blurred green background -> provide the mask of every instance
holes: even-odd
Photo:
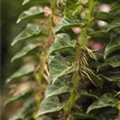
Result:
[[[21,45],[20,44],[13,47],[11,47],[11,43],[14,38],[25,25],[25,23],[17,24],[16,25],[16,21],[18,17],[23,10],[22,4],[22,0],[1,0],[1,55],[2,53],[1,58],[1,83],[0,83],[2,90],[1,89],[0,102],[0,109],[2,109],[2,112],[0,112],[0,116],[1,120],[7,120],[7,116],[9,116],[10,112],[9,108],[7,108],[3,107],[3,104],[7,96],[6,95],[7,89],[8,89],[6,85],[5,86],[5,82],[7,78],[7,77],[11,75],[13,71],[15,71],[18,67],[20,65],[19,62],[15,63],[11,63],[10,60],[14,53],[19,49]]]

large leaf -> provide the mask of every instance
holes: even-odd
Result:
[[[68,34],[64,33],[60,34],[57,34],[55,40],[55,41],[50,48],[48,52],[48,56],[49,55],[57,51],[63,50],[69,48],[74,48],[75,46],[76,41],[75,43],[75,41],[71,40],[71,38]]]
[[[57,95],[70,92],[72,89],[73,88],[72,85],[68,84],[69,83],[64,83],[62,79],[60,79],[59,82],[52,84],[48,85],[48,86],[45,92],[45,96],[46,98]]]
[[[34,35],[39,35],[41,33],[41,29],[39,25],[33,24],[28,24],[26,28],[20,33],[19,34],[14,40],[11,45],[13,46],[14,45],[18,42],[29,38],[33,36]]]
[[[19,59],[24,56],[31,52],[33,50],[38,47],[36,44],[27,44],[26,46],[21,49],[23,50],[21,50],[15,54],[11,60],[13,62],[15,60]]]
[[[32,90],[27,90],[27,91],[20,93],[16,95],[11,96],[8,100],[6,100],[4,105],[8,105],[15,102],[15,101],[25,99],[29,97],[32,93]]]
[[[64,17],[56,26],[55,29],[55,33],[56,33],[62,30],[67,29],[78,26],[81,26],[81,22],[79,20],[75,19],[69,19]]]
[[[48,113],[55,112],[61,110],[64,106],[65,105],[61,104],[58,98],[59,97],[54,96],[52,97],[50,97],[43,100],[39,108],[37,115],[38,116]]]
[[[105,59],[111,54],[118,50],[120,50],[120,36],[117,36],[117,38],[112,40],[106,47],[105,50],[104,57]]]
[[[26,115],[30,114],[32,110],[31,107],[34,103],[35,102],[34,99],[30,98],[32,99],[29,99],[26,101],[25,102],[22,107],[23,108],[20,108],[17,112],[13,113],[15,114],[11,116],[9,120],[14,120],[23,119],[21,120],[25,119]]]
[[[38,6],[34,6],[29,9],[23,12],[19,17],[17,21],[17,23],[18,23],[23,20],[28,18],[32,18],[30,17],[35,16],[43,13],[44,12],[42,7]]]
[[[90,111],[94,110],[106,107],[115,107],[118,101],[117,102],[117,98],[116,100],[113,95],[109,94],[105,94],[103,95],[99,98],[100,99],[95,101],[88,107],[87,112],[87,113],[92,112]]]
[[[35,68],[33,64],[27,64],[25,65],[18,70],[11,76],[7,79],[7,83],[14,81],[15,79],[29,74],[33,72]]]
[[[73,72],[77,69],[74,64],[70,65],[68,65],[66,60],[62,57],[54,57],[51,61],[50,65],[50,69],[51,79],[52,83],[53,83],[60,77],[64,75],[66,75]]]

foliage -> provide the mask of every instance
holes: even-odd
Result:
[[[19,17],[17,23],[21,22],[25,20],[28,22],[24,30],[16,37],[12,43],[12,47],[19,42],[24,42],[25,46],[12,58],[12,61],[19,60],[23,61],[23,66],[17,71],[7,80],[7,84],[15,84],[18,86],[28,80],[34,83],[34,85],[30,85],[28,89],[21,92],[16,91],[13,96],[8,99],[5,104],[14,104],[15,101],[23,99],[25,105],[23,105],[21,109],[10,118],[10,120],[14,120],[30,118],[37,120],[98,120],[120,120],[120,54],[119,56],[120,49],[120,14],[119,7],[120,9],[120,4],[119,0],[112,1],[102,0],[56,0],[24,0],[23,5],[29,4],[33,5],[32,7],[22,13]],[[109,8],[108,11],[102,11],[100,7],[105,5]],[[105,24],[99,24],[100,22]]]

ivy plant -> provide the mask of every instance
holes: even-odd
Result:
[[[34,120],[120,120],[120,1],[118,0],[56,0],[23,0],[23,6],[27,5],[31,7],[21,13],[17,21],[17,23],[23,22],[27,23],[25,27],[13,41],[11,45],[13,46],[21,42],[25,43],[24,44],[23,48],[19,51],[13,57],[11,61],[19,61],[22,65],[20,69],[16,71],[12,76],[8,78],[7,83],[10,86],[14,84],[16,87],[12,88],[14,92],[10,96],[6,102],[5,100],[5,105],[15,104],[16,101],[23,101],[21,108],[8,119],[13,120],[27,120],[25,119]],[[23,82],[22,90],[17,90],[21,85]]]

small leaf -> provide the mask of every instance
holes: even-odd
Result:
[[[81,90],[80,95],[83,96],[91,97],[97,99],[99,99],[96,95],[89,93],[86,91],[85,90]]]
[[[63,33],[61,34],[57,34],[55,40],[55,41],[50,48],[48,52],[48,56],[49,55],[57,51],[58,51],[70,48],[74,48],[75,46],[76,41],[75,43],[75,41],[71,40],[70,36],[67,34]]]
[[[88,75],[89,75],[91,80],[95,86],[100,86],[101,87],[103,82],[101,78],[93,72],[89,70],[88,72],[87,70]]]
[[[38,47],[37,45],[33,44],[28,44],[24,47],[23,48],[23,49],[19,51],[19,52],[15,54],[11,60],[12,62],[16,60],[21,58],[22,57],[26,55],[33,50]]]
[[[120,26],[120,18],[117,19],[113,21],[113,22],[109,24],[106,30],[106,32],[110,32],[112,30],[116,28],[119,28]]]
[[[115,51],[120,50],[120,36],[117,36],[116,39],[113,40],[106,46],[104,56],[105,59],[110,55],[115,52]]]
[[[22,4],[23,5],[24,5],[31,1],[32,0],[24,0]]]
[[[26,28],[20,33],[19,34],[14,40],[11,45],[13,46],[14,45],[18,42],[29,38],[33,36],[34,35],[39,35],[41,33],[41,29],[39,25],[32,24],[28,24]]]
[[[32,94],[32,90],[27,90],[26,92],[20,93],[11,97],[7,100],[6,99],[4,106],[5,104],[5,106],[10,104],[18,100],[26,99],[27,98]]]
[[[74,27],[81,26],[81,22],[79,20],[73,19],[69,19],[64,17],[55,27],[55,33],[57,33],[62,30],[64,29],[68,29]]]
[[[64,83],[65,84],[62,84],[63,80],[62,79],[58,80],[61,81],[59,83],[55,83],[51,85],[48,86],[45,92],[45,96],[46,98],[57,95],[70,92],[72,89],[72,85]]]
[[[88,107],[87,112],[87,114],[93,110],[94,110],[106,107],[115,107],[118,101],[117,102],[117,98],[116,100],[113,95],[109,94],[105,94],[103,95],[99,98],[100,99],[95,101]]]
[[[15,79],[29,74],[33,72],[35,68],[33,64],[27,64],[22,67],[17,71],[10,77],[7,79],[7,83],[14,81]]]
[[[114,68],[120,67],[120,56],[119,55],[115,55],[115,56],[108,58],[110,59],[105,60],[105,63],[102,64],[98,66],[97,70],[98,72],[103,71],[111,67]]]
[[[77,0],[66,0],[66,4],[64,12],[64,16],[68,18],[71,18],[74,13],[76,10],[76,8],[80,5],[76,3],[79,1]]]
[[[47,98],[42,101],[38,111],[37,116],[43,115],[43,114],[55,112],[61,110],[64,106],[65,105],[61,104],[58,98],[59,97],[54,96],[52,97]]]
[[[50,65],[50,69],[51,79],[52,83],[53,83],[60,77],[64,75],[66,75],[73,72],[77,69],[74,64],[69,66],[67,63],[67,61],[62,57],[54,57],[51,61]]]
[[[23,12],[19,17],[17,21],[17,23],[18,23],[27,18],[31,18],[30,17],[38,15],[43,13],[44,12],[42,7],[38,6],[34,6],[29,9]]]

